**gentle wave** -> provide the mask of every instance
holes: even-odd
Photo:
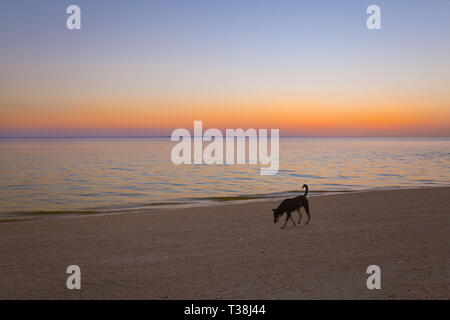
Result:
[[[166,209],[179,208],[185,206],[194,207],[224,203],[236,202],[236,203],[261,200],[274,200],[289,197],[293,197],[304,193],[304,191],[293,190],[281,192],[265,194],[258,194],[234,196],[212,197],[204,197],[180,199],[180,201],[174,202],[164,202],[142,203],[137,205],[119,206],[108,206],[104,207],[88,208],[81,210],[40,211],[25,211],[7,212],[3,213],[2,218],[0,222],[21,221],[27,221],[32,218],[36,218],[62,216],[73,216],[98,215],[112,213],[127,213],[152,209]],[[324,195],[366,191],[368,190],[316,190],[313,192],[309,192],[307,196],[317,196]]]

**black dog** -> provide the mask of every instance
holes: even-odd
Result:
[[[281,204],[275,209],[271,209],[274,213],[274,223],[277,223],[280,217],[286,212],[287,214],[286,219],[284,224],[281,228],[285,228],[286,224],[290,218],[293,223],[295,227],[296,223],[291,216],[291,213],[296,210],[299,214],[298,225],[301,221],[301,212],[300,210],[303,206],[308,216],[308,221],[306,222],[306,226],[310,220],[309,205],[308,201],[306,197],[308,193],[308,187],[305,183],[301,189],[306,189],[304,195],[301,195],[294,198],[288,199],[283,200]]]

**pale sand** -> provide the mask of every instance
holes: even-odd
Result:
[[[312,214],[311,224],[281,229],[282,220],[275,226],[270,209],[281,201],[270,201],[197,208],[151,211],[143,213],[57,219],[33,222],[0,224],[0,298],[7,299],[26,298],[123,299],[372,299],[429,298],[450,299],[449,272],[450,195],[450,188],[426,188],[422,189],[379,191],[313,197],[309,198]],[[82,289],[70,291],[66,287],[66,267],[72,264],[80,265],[82,275]],[[366,267],[374,263],[381,267],[381,290],[368,290],[366,286]]]

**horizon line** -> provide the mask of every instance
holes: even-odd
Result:
[[[151,138],[155,139],[158,138],[171,138],[171,135],[164,135],[162,136],[0,136],[0,139],[97,139],[106,139],[129,138]],[[450,136],[406,136],[370,136],[366,135],[356,136],[304,136],[290,135],[288,136],[279,136],[279,138],[425,138],[450,138]]]

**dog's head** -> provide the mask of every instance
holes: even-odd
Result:
[[[280,211],[277,207],[276,209],[272,209],[274,216],[274,223],[277,223],[282,214],[281,209]]]

